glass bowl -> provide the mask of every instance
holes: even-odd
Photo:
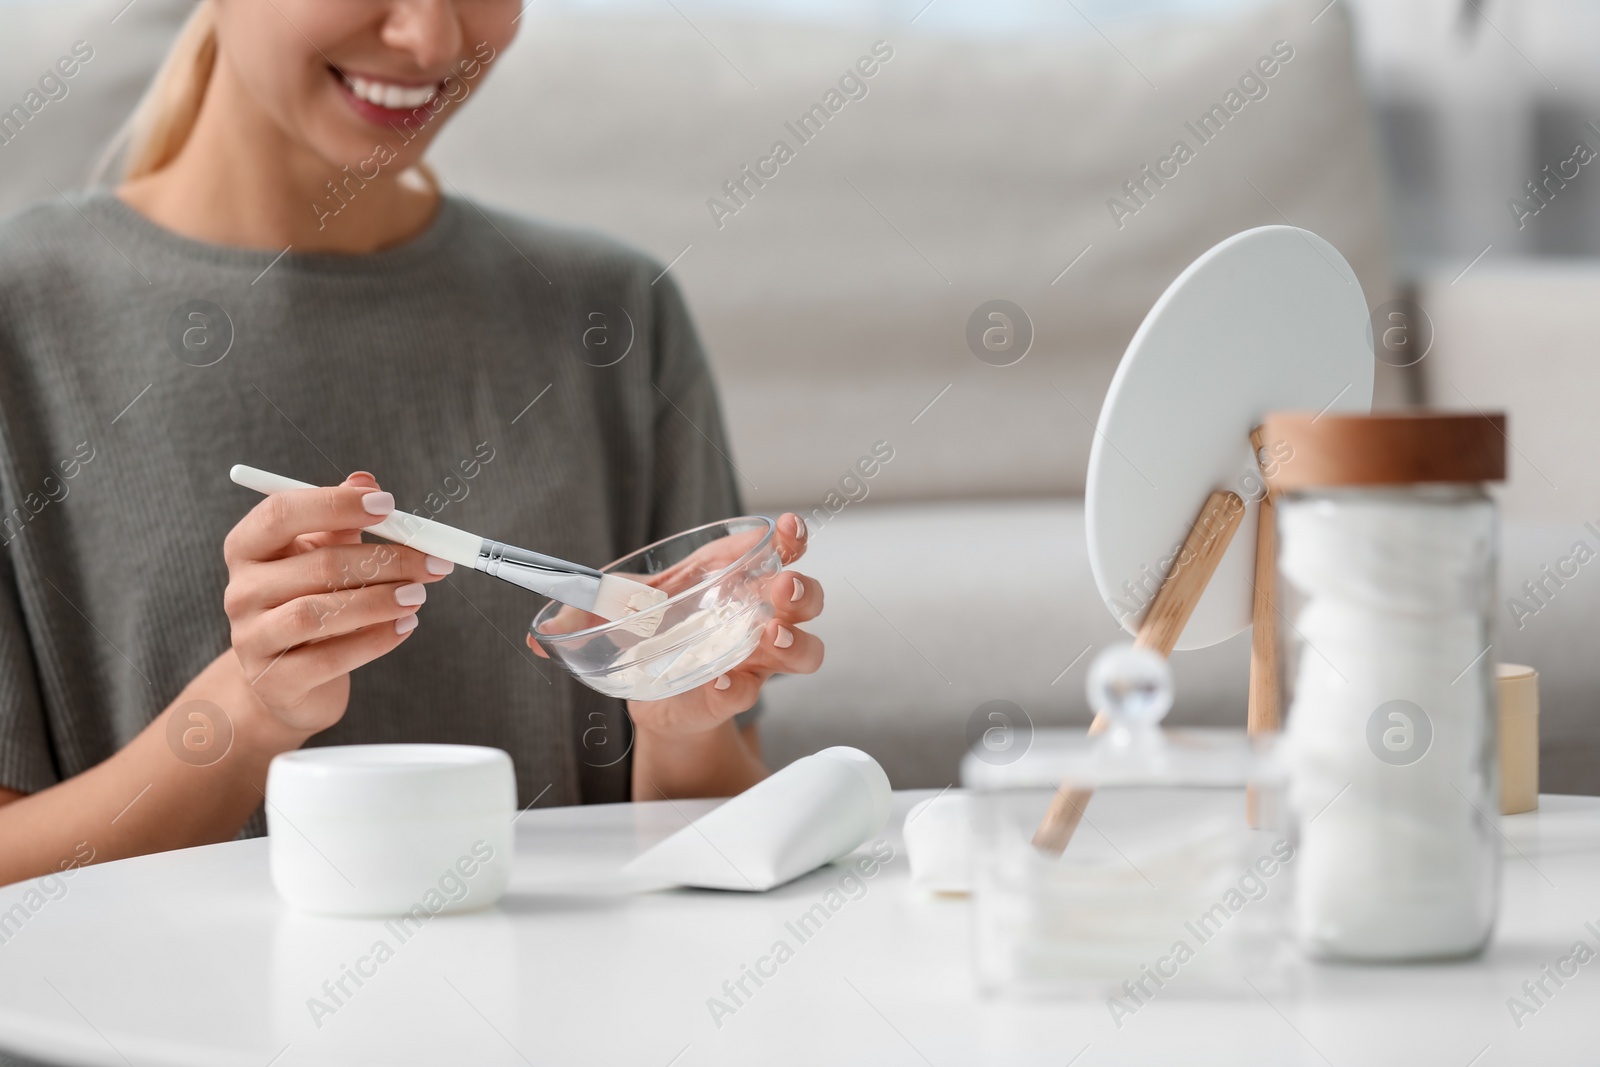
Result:
[[[775,521],[754,515],[712,523],[661,540],[600,568],[603,573],[618,573],[670,593],[669,599],[653,608],[611,623],[596,615],[552,600],[533,618],[530,634],[550,658],[588,687],[606,695],[631,700],[659,700],[688,691],[718,677],[747,658],[759,644],[763,628],[773,615],[768,586],[783,568],[775,543]],[[660,616],[652,635],[642,636],[640,622]]]

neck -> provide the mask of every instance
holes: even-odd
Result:
[[[192,133],[174,160],[157,172],[121,185],[116,195],[154,222],[186,237],[231,246],[280,251],[287,246],[301,252],[366,253],[404,242],[424,230],[438,208],[438,192],[386,172],[371,180],[352,183],[336,200],[326,183],[342,184],[348,175],[290,138],[280,125],[258,107],[220,56]]]

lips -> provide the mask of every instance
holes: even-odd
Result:
[[[345,72],[330,66],[330,73],[347,101],[360,116],[377,125],[387,126],[407,121],[417,124],[425,122],[434,114],[431,106],[442,93],[443,81],[419,84],[381,80]]]

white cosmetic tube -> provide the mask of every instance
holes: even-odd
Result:
[[[888,823],[892,789],[883,768],[866,753],[850,747],[833,747],[795,761],[638,856],[623,871],[647,883],[752,892],[772,889],[852,852]]]

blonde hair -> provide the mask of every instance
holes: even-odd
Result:
[[[128,181],[156,172],[172,162],[193,131],[215,64],[217,53],[216,21],[213,0],[199,0],[136,108],[114,138],[95,169],[96,180],[108,173],[116,156],[121,155],[121,180]]]

